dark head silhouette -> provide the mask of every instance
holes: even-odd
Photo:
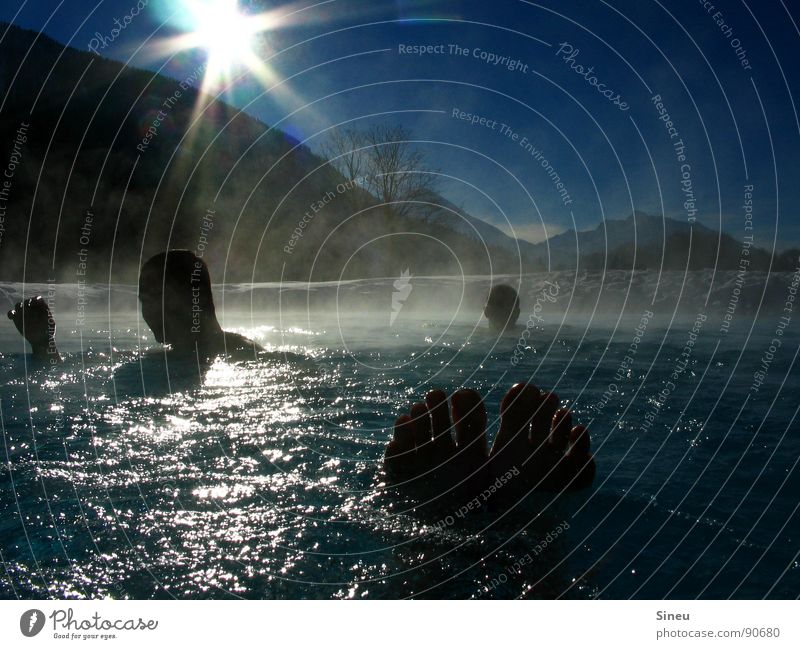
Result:
[[[263,351],[257,344],[240,335],[223,331],[217,319],[212,292],[209,269],[204,261],[189,250],[171,250],[156,255],[147,261],[141,269],[139,281],[139,295],[143,317],[159,342],[170,345],[176,352],[198,354],[204,358],[223,353]]]
[[[502,330],[515,325],[519,317],[520,311],[520,307],[519,298],[516,290],[512,286],[505,284],[493,286],[490,292],[484,312],[492,328]]]
[[[188,250],[171,250],[154,256],[142,266],[139,281],[139,295],[143,317],[159,342],[170,345],[175,349],[189,349],[193,351],[196,347],[206,348],[224,334],[217,320],[211,287],[210,273],[204,261]]]

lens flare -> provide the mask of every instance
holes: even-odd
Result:
[[[230,87],[236,78],[249,71],[263,83],[271,82],[272,76],[255,50],[263,44],[257,37],[278,27],[280,20],[274,13],[248,14],[240,9],[238,0],[179,0],[173,14],[172,24],[185,32],[156,45],[155,49],[159,55],[170,55],[181,51],[196,50],[205,52],[206,62],[202,88],[206,92],[219,88]]]
[[[192,3],[192,10],[196,27],[195,36],[200,46],[207,50],[209,61],[219,68],[228,69],[246,60],[252,50],[254,36],[259,30],[259,26],[254,19],[241,13],[236,0],[209,0],[211,1]]]

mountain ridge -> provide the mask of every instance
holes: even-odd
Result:
[[[11,192],[4,236],[0,243],[0,277],[16,280],[75,280],[75,255],[81,251],[81,231],[91,217],[92,227],[87,247],[87,270],[95,279],[114,272],[113,281],[134,282],[142,259],[169,246],[197,250],[205,217],[214,214],[205,251],[215,275],[229,281],[292,279],[300,280],[396,274],[409,264],[434,274],[456,267],[446,248],[461,261],[466,273],[483,274],[493,267],[514,272],[520,265],[509,260],[506,250],[490,247],[488,258],[483,245],[436,222],[406,219],[381,209],[373,199],[361,215],[351,214],[346,193],[335,189],[347,181],[327,161],[289,135],[173,79],[63,46],[49,37],[11,25],[0,43],[0,87],[7,98],[0,120],[1,141],[12,141],[15,125],[31,113],[31,131]],[[292,247],[288,245],[304,214],[314,215]],[[195,123],[194,106],[203,108]],[[182,88],[178,101],[168,102]]]
[[[14,143],[21,123],[29,124],[5,199],[0,241],[0,278],[12,281],[103,281],[135,284],[142,260],[166,248],[181,247],[204,252],[216,282],[314,281],[397,276],[408,267],[416,275],[499,275],[576,268],[632,268],[643,263],[675,269],[715,263],[703,257],[688,258],[688,224],[639,212],[620,220],[610,219],[587,231],[569,230],[538,244],[510,237],[500,229],[435,194],[432,207],[403,217],[393,213],[357,187],[339,191],[348,181],[328,161],[290,135],[174,79],[61,45],[46,35],[9,25],[0,44],[0,90],[4,96],[0,122],[0,142]],[[696,223],[690,236],[723,248],[716,256],[735,269],[742,244]],[[348,192],[361,192],[366,208],[353,212]]]

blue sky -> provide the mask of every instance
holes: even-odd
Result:
[[[591,228],[605,218],[622,218],[635,209],[720,226],[738,238],[746,234],[742,206],[746,184],[753,186],[753,233],[761,246],[780,249],[800,242],[798,163],[800,128],[794,95],[798,88],[798,11],[780,1],[767,3],[699,0],[676,2],[524,2],[520,0],[460,2],[394,1],[262,2],[241,2],[244,14],[271,12],[275,26],[254,38],[253,49],[270,70],[269,88],[240,65],[236,83],[221,90],[225,99],[319,149],[327,128],[345,122],[397,121],[409,127],[441,177],[442,194],[474,215],[534,241],[572,227]],[[98,35],[108,40],[100,54],[183,79],[207,56],[203,48],[166,56],[152,44],[193,28],[184,0],[152,0],[127,23],[138,0],[107,0],[103,2],[3,0],[0,19],[43,32],[84,51]],[[110,42],[116,19],[128,25]],[[432,52],[412,53],[419,46],[433,46]],[[464,114],[485,119],[475,125]]]

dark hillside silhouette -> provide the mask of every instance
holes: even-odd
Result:
[[[424,201],[399,207],[383,206],[358,184],[352,185],[335,167],[279,129],[274,129],[220,101],[201,96],[191,85],[63,46],[42,34],[2,25],[5,36],[0,45],[0,166],[15,165],[5,197],[6,211],[0,238],[0,278],[6,281],[135,282],[141,260],[167,248],[186,248],[203,254],[219,281],[336,280],[340,278],[393,277],[408,267],[413,275],[513,273],[574,268],[578,262],[587,269],[624,268],[640,267],[657,268],[663,262],[665,270],[685,269],[689,226],[683,222],[637,213],[635,230],[630,220],[608,220],[589,232],[567,231],[539,244],[513,240],[496,227],[467,214],[430,190],[420,194]],[[740,243],[697,224],[690,268],[713,267],[720,240],[719,270],[737,269]],[[792,270],[796,253],[774,259],[773,270]],[[765,270],[769,265],[769,256],[762,250],[751,257]],[[192,83],[198,83],[203,70],[197,69]]]

